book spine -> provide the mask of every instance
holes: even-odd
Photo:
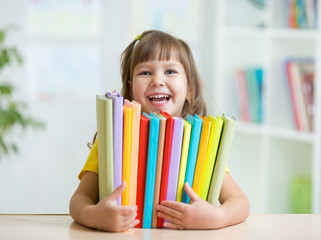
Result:
[[[182,198],[182,194],[184,186],[184,182],[186,169],[187,160],[189,148],[191,131],[191,124],[186,121],[184,121],[184,130],[183,137],[182,150],[180,164],[179,176],[177,190],[177,196],[176,201],[181,202]]]
[[[139,152],[138,166],[137,183],[137,195],[136,199],[137,205],[137,219],[141,221],[134,227],[138,228],[142,228],[143,216],[144,202],[145,192],[145,188],[147,157],[148,146],[149,126],[149,119],[142,115],[141,114],[140,123],[140,131]]]
[[[244,70],[240,69],[239,69],[236,74],[237,76],[237,80],[239,91],[240,106],[241,112],[241,117],[243,121],[248,122],[249,122],[251,118],[250,115],[249,97],[247,85],[246,80],[246,76]]]
[[[165,144],[164,148],[163,165],[162,169],[161,186],[159,200],[160,204],[163,200],[166,200],[168,181],[168,176],[170,159],[172,142],[173,132],[173,127],[174,121],[172,117],[168,113],[161,111],[161,114],[166,117],[166,127]],[[163,219],[159,217],[158,216],[157,224],[157,228],[162,228],[163,226]]]
[[[158,118],[152,117],[146,114],[147,115],[144,116],[149,117],[150,121],[149,144],[148,149],[148,154],[146,174],[146,178],[145,197],[144,202],[143,223],[143,228],[151,228],[152,219],[153,205],[155,182],[156,167],[158,146],[159,130],[159,120]]]
[[[122,160],[123,128],[123,98],[120,94],[114,95],[110,93],[107,93],[109,98],[113,99],[113,130],[114,128],[113,136],[114,142],[113,140],[114,156],[114,189],[118,188],[122,183]],[[121,206],[121,195],[117,200],[117,204]]]
[[[223,121],[218,115],[216,119],[212,116],[210,114],[208,118],[212,123],[212,124],[210,136],[208,146],[208,150],[206,156],[205,164],[201,182],[200,191],[200,197],[205,200],[207,200],[207,198],[209,190],[213,172],[215,163],[220,141]]]
[[[105,97],[97,95],[96,98],[97,125],[98,139],[98,170],[99,192],[99,200],[101,200],[113,191],[113,130],[112,123],[113,119],[112,104],[112,100]]]
[[[132,128],[131,155],[130,166],[130,170],[129,201],[129,206],[135,206],[136,204],[137,179],[138,164],[138,160],[139,138],[140,118],[141,110],[141,106],[138,102],[132,101],[134,102],[130,102],[125,100],[125,104],[127,104],[133,108]]]
[[[181,154],[181,152],[182,141],[184,126],[184,122],[183,120],[178,118],[174,118],[173,138],[172,143],[172,148],[170,160],[168,179],[167,194],[166,199],[172,201],[176,201],[178,177]]]
[[[122,196],[122,205],[128,206],[129,204],[129,196],[130,176],[130,167],[131,151],[132,131],[132,125],[133,109],[130,107],[124,105],[123,108],[124,123],[123,140],[123,179],[126,183],[126,189],[123,191]]]
[[[196,163],[194,176],[193,183],[192,187],[196,194],[200,195],[200,189],[201,181],[205,165],[205,163],[207,151],[208,144],[210,133],[212,122],[207,119],[206,117],[203,118],[199,117],[204,120],[203,121],[203,125],[202,129],[201,134],[197,159]]]
[[[166,118],[162,118],[161,120],[160,118],[159,138],[158,144],[157,163],[156,167],[155,184],[154,196],[153,205],[152,224],[152,228],[157,228],[157,217],[158,219],[157,212],[157,206],[159,203],[160,192],[161,184],[161,178],[163,162],[164,145],[165,141],[166,122]]]
[[[185,182],[187,182],[191,187],[193,183],[193,182],[195,167],[198,150],[199,145],[199,141],[202,125],[202,121],[197,115],[194,117],[187,115],[187,120],[192,126],[191,136],[190,143],[188,158],[187,163],[185,177]],[[182,202],[186,203],[190,203],[190,199],[184,189],[183,188],[182,198]]]

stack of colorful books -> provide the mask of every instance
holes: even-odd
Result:
[[[120,94],[115,92],[96,96],[97,113],[98,149],[99,193],[100,200],[121,185],[122,181],[126,181],[127,187],[118,200],[118,204],[132,206],[138,205],[138,218],[141,223],[136,227],[149,228],[162,228],[164,219],[157,217],[156,207],[163,200],[179,201],[190,204],[190,200],[184,189],[184,183],[188,183],[199,196],[213,205],[217,205],[229,154],[235,130],[236,120],[223,115],[215,118],[211,115],[207,117],[188,115],[185,121],[182,117],[172,116],[166,112],[154,113],[141,113],[141,106],[138,102],[125,100]]]

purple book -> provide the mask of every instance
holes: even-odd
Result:
[[[176,201],[177,188],[179,172],[181,155],[182,142],[183,136],[184,124],[184,120],[180,117],[174,117],[173,136],[172,141],[171,152],[169,168],[168,178],[167,193],[166,200],[175,201]]]
[[[113,91],[112,93],[107,92],[107,96],[113,100],[113,119],[114,141],[114,145],[113,143],[114,151],[114,190],[122,184],[122,148],[123,138],[122,140],[123,132],[123,96],[120,95],[117,91]],[[121,194],[120,196],[117,200],[117,204],[121,206]]]

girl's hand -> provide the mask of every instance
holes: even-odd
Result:
[[[91,225],[98,229],[106,231],[115,232],[121,232],[133,227],[139,223],[139,220],[135,219],[137,215],[137,206],[121,206],[117,205],[117,199],[126,188],[126,184],[124,181],[121,186],[120,186],[109,195],[95,205],[88,206],[84,211],[87,219],[92,219],[93,221]]]
[[[188,183],[185,183],[184,188],[187,194],[191,200],[191,204],[181,203],[183,202],[167,201],[162,201],[160,205],[159,204],[157,208],[158,212],[158,216],[165,219],[170,222],[164,222],[164,227],[174,229],[211,229],[220,228],[222,224],[223,217],[223,213],[219,207],[215,207],[198,196],[189,185]]]

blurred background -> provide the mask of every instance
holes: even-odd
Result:
[[[150,0],[0,0],[0,31],[5,29],[5,38],[1,46],[13,46],[21,53],[22,65],[13,63],[0,69],[0,85],[9,82],[15,87],[9,99],[27,104],[22,113],[42,123],[44,128],[27,127],[24,131],[21,126],[13,127],[9,134],[2,132],[1,138],[16,144],[18,152],[11,151],[7,154],[0,147],[0,213],[69,213],[69,200],[79,183],[77,176],[85,163],[89,152],[87,143],[91,142],[96,130],[96,114],[95,95],[114,90],[121,91],[120,55],[129,43],[145,30],[154,29],[165,31],[186,41],[191,46],[203,83],[205,96],[211,115],[224,114],[237,117],[238,125],[228,164],[232,175],[251,200],[252,213],[321,213],[321,136],[319,111],[321,103],[320,96],[321,33],[318,15],[320,8],[317,0],[166,0],[162,1]],[[6,100],[1,100],[0,107],[5,108]]]

